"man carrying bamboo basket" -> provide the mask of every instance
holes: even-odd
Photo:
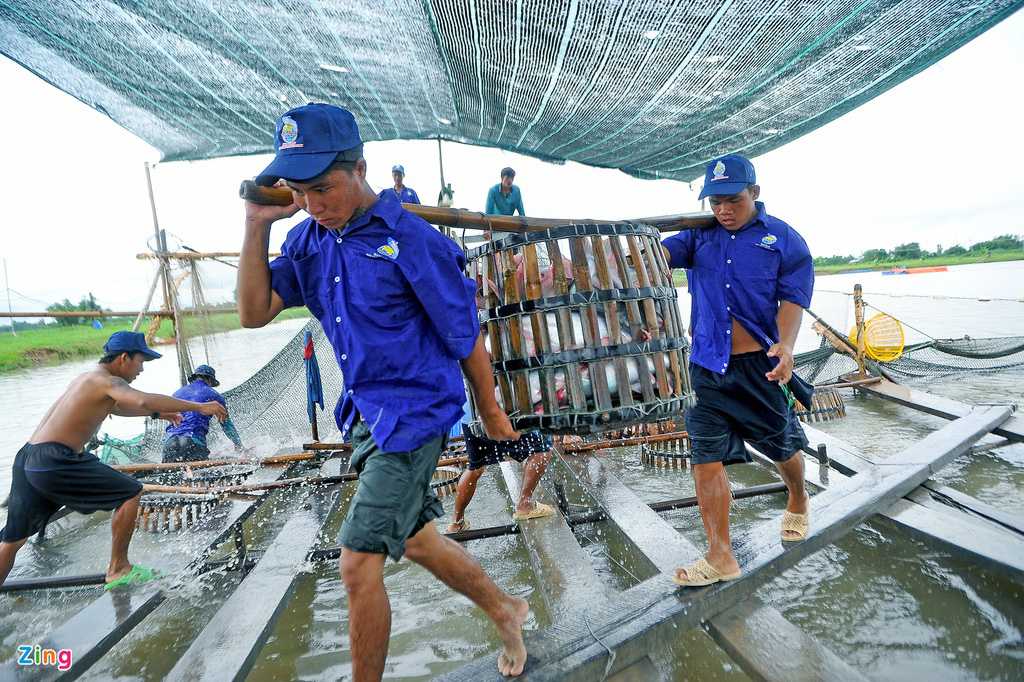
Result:
[[[102,463],[93,455],[82,450],[107,415],[149,416],[179,423],[182,411],[195,411],[224,420],[227,412],[219,402],[198,403],[134,390],[128,386],[143,370],[143,362],[162,357],[146,345],[144,334],[120,330],[113,334],[104,347],[104,355],[96,368],[77,377],[45,415],[26,445],[18,452],[13,465],[12,485],[7,523],[0,536],[0,586],[7,578],[17,553],[30,536],[42,530],[53,513],[65,506],[82,513],[91,513],[98,510],[114,510],[111,521],[113,539],[111,557],[106,576],[106,588],[154,579],[160,575],[156,570],[131,564],[126,553],[135,528],[142,487],[138,481]]]
[[[255,182],[267,186],[284,179],[295,200],[289,208],[246,203],[246,223],[238,276],[240,318],[246,327],[263,327],[287,307],[305,306],[319,319],[333,347],[346,384],[334,414],[341,431],[354,442],[350,468],[359,473],[359,484],[340,532],[340,571],[348,596],[351,651],[355,680],[379,680],[384,671],[392,616],[382,576],[386,558],[406,556],[479,605],[494,622],[505,647],[497,659],[501,673],[519,675],[527,659],[521,631],[529,604],[500,590],[461,546],[441,536],[432,521],[443,514],[442,504],[429,487],[449,429],[462,415],[465,373],[488,436],[499,441],[518,437],[494,399],[494,379],[477,320],[474,283],[463,275],[464,257],[458,246],[396,202],[381,201],[366,182],[366,164],[355,118],[346,110],[326,104],[311,104],[288,111],[276,124],[274,160]],[[292,215],[301,208],[311,216],[290,230],[277,259],[267,262],[271,223]]]
[[[692,305],[690,374],[698,402],[685,416],[692,452],[692,461],[699,507],[709,541],[709,553],[687,568],[677,569],[672,581],[681,586],[699,586],[737,578],[742,574],[730,543],[729,514],[731,495],[725,465],[750,460],[744,446],[744,440],[774,461],[790,493],[782,521],[781,540],[802,540],[809,531],[809,500],[804,488],[804,467],[800,449],[808,443],[795,413],[792,389],[801,380],[793,375],[793,350],[804,308],[809,307],[813,286],[813,263],[804,239],[787,224],[768,214],[760,201],[753,165],[744,156],[728,155],[710,162],[700,198],[708,197],[720,225],[708,229],[684,231],[662,242],[671,268],[687,268]]]

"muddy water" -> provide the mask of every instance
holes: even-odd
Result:
[[[758,596],[871,679],[1021,679],[1024,675],[1024,588],[906,538],[881,522],[870,522],[760,589]],[[499,643],[483,614],[414,565],[389,562],[385,575],[394,615],[387,679],[425,680],[494,650]],[[1017,263],[951,269],[949,273],[888,277],[867,273],[818,279],[819,291],[850,291],[855,280],[864,285],[867,300],[907,306],[896,314],[933,336],[950,309],[959,310],[955,324],[970,318],[994,335],[1024,334],[1024,303],[980,301],[976,298],[1024,299],[1024,270]],[[345,594],[334,565],[310,564],[249,680],[334,680],[351,675]],[[86,679],[160,679],[238,583],[233,574],[215,573],[173,588],[167,601],[90,672]],[[849,418],[818,427],[881,457],[893,456],[945,422],[889,403],[845,392]],[[93,573],[104,564],[109,545],[104,515],[60,521],[47,548],[23,550],[14,575]],[[938,475],[940,481],[1017,515],[1024,515],[1024,447],[961,458]],[[5,414],[2,463],[8,461],[63,385],[91,362],[0,377],[0,413]],[[20,644],[34,642],[96,596],[92,589],[0,597],[12,607],[0,610],[0,659],[10,659]],[[467,547],[500,586],[531,601],[535,609],[527,628],[540,630],[550,625],[521,540],[514,536],[477,541]],[[699,628],[680,635],[673,645],[651,655],[665,679],[744,679],[742,671]],[[646,502],[693,494],[690,472],[653,472],[641,465],[637,449],[623,449],[605,455],[613,471]],[[915,387],[968,402],[1024,402],[1024,373],[1019,370],[958,380],[916,381]],[[622,541],[598,523],[578,528],[582,546],[604,582],[614,590],[630,586],[639,578]],[[469,515],[475,528],[510,523],[510,509],[500,474],[493,466],[484,476]],[[738,501],[732,515],[734,535],[781,514],[784,497],[767,496]],[[271,542],[296,502],[283,494],[268,505],[247,530],[255,547]],[[665,518],[687,538],[703,548],[703,529],[696,509],[670,511]],[[169,390],[177,380],[172,360],[163,368],[152,362],[138,385],[148,390]],[[753,465],[729,468],[734,488],[777,481],[769,471]],[[164,550],[175,537],[140,534],[132,546],[140,560]],[[133,436],[132,424],[110,423],[111,435]],[[258,364],[250,343],[234,362]],[[841,294],[816,294],[816,306],[843,299]],[[570,485],[571,502],[586,504],[587,500]],[[341,518],[337,515],[327,532],[331,545]],[[806,332],[800,342],[805,348],[818,345]],[[552,466],[547,483],[566,474]],[[228,388],[246,375],[241,371],[225,383]],[[9,464],[0,464],[6,482]],[[267,342],[267,358],[277,351]]]

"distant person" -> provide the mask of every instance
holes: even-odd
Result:
[[[86,443],[107,416],[149,416],[179,423],[182,411],[196,411],[225,420],[225,408],[216,401],[197,403],[131,389],[129,385],[143,370],[143,362],[162,357],[146,345],[144,334],[119,330],[109,338],[98,366],[74,379],[65,392],[47,412],[27,443],[16,455],[12,470],[12,482],[6,527],[0,532],[0,586],[5,581],[13,566],[15,556],[29,537],[41,531],[54,512],[64,506],[86,514],[99,510],[114,510],[111,521],[113,539],[111,556],[106,575],[106,588],[154,579],[162,575],[156,570],[133,565],[127,558],[128,547],[135,528],[142,487],[138,481],[102,463],[93,455],[83,451]]]
[[[318,318],[333,347],[346,384],[334,413],[343,437],[352,437],[351,467],[360,480],[339,533],[339,568],[346,592],[354,680],[380,680],[384,672],[391,629],[391,612],[383,576],[387,558],[409,558],[473,601],[491,619],[504,646],[496,664],[503,675],[520,675],[528,657],[521,632],[530,608],[526,601],[500,590],[462,546],[441,535],[432,521],[444,514],[443,505],[430,486],[449,430],[462,417],[466,379],[480,408],[485,434],[497,440],[519,437],[495,400],[493,371],[481,336],[475,301],[476,283],[464,276],[465,257],[459,246],[398,203],[380,200],[366,182],[367,167],[356,121],[351,112],[328,104],[311,104],[290,110],[279,119],[275,133],[275,159],[255,180],[264,187],[285,179],[295,203],[286,207],[246,203],[245,233],[238,270],[239,311],[245,327],[264,327],[286,308],[305,306]],[[271,224],[301,209],[311,216],[290,230],[277,259],[267,262]]]
[[[405,169],[403,165],[395,165],[392,169],[392,175],[394,183],[393,187],[382,190],[378,195],[381,199],[391,201],[397,201],[402,203],[417,204],[421,203],[417,193],[411,188],[404,186]]]
[[[510,166],[501,170],[501,182],[490,188],[487,196],[485,214],[513,216],[517,210],[521,216],[525,216],[521,194],[519,187],[513,183],[516,173]]]
[[[452,520],[446,531],[450,533],[468,530],[470,525],[464,513],[475,494],[477,483],[489,464],[497,464],[509,458],[523,464],[523,482],[513,515],[514,519],[521,520],[551,516],[555,513],[553,507],[533,500],[533,494],[544,473],[552,455],[553,440],[536,432],[524,433],[517,441],[496,441],[474,435],[468,428],[463,428],[466,450],[469,461],[467,470],[461,475],[457,489]]]
[[[713,160],[706,168],[705,184],[699,198],[708,198],[719,225],[704,229],[683,231],[662,241],[671,268],[688,268],[693,340],[690,358],[690,377],[698,403],[685,414],[699,508],[709,541],[709,553],[687,568],[677,569],[672,582],[686,586],[699,586],[738,578],[742,574],[731,545],[729,516],[731,496],[725,465],[750,460],[743,445],[745,440],[774,461],[790,493],[781,525],[782,541],[803,540],[809,531],[809,500],[804,485],[804,462],[800,451],[808,442],[794,410],[794,394],[804,405],[810,405],[809,386],[793,373],[793,351],[804,309],[810,305],[814,279],[812,258],[804,239],[786,223],[766,213],[751,161],[732,154]]]
[[[446,185],[440,190],[438,198],[438,207],[447,208],[451,208],[453,205],[453,199],[454,191],[451,186],[451,182]]]
[[[178,424],[171,424],[166,429],[163,450],[163,462],[187,462],[208,459],[210,454],[207,444],[210,416],[194,411],[183,411],[182,418]],[[225,399],[214,388],[220,385],[213,367],[204,364],[197,367],[189,379],[190,383],[174,392],[173,398],[200,403],[214,401],[226,407]],[[236,452],[244,450],[237,429],[228,416],[221,424],[224,432],[234,444]]]

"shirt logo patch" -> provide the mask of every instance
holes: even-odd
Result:
[[[761,239],[761,243],[768,246],[773,245],[777,242],[777,237],[769,233]]]
[[[304,144],[296,143],[298,133],[298,129],[296,121],[289,116],[285,116],[282,120],[281,137],[282,143],[278,149],[302,148]]]
[[[720,159],[716,164],[713,170],[713,174],[712,181],[724,179],[728,179],[729,176],[724,175],[726,169],[725,165]]]
[[[376,251],[382,255],[393,260],[397,259],[399,252],[399,245],[393,238],[389,237],[387,239],[387,244],[378,247]]]

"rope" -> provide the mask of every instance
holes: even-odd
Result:
[[[610,648],[596,635],[589,622],[586,611],[584,609],[583,614],[584,621],[592,637],[608,652],[609,656],[603,675],[598,682],[603,682],[607,677],[616,658],[616,653]]]

